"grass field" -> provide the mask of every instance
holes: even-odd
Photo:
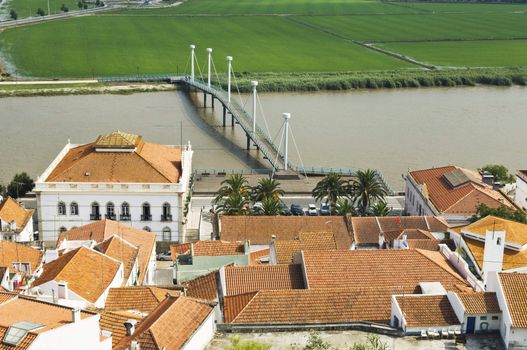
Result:
[[[0,31],[0,57],[8,62],[7,68],[15,66],[17,75],[36,77],[83,77],[148,74],[188,72],[189,43],[198,45],[197,55],[202,66],[205,62],[205,47],[212,47],[218,71],[225,71],[225,55],[234,55],[234,67],[237,72],[347,72],[415,69],[422,70],[421,66],[405,61],[405,55],[430,65],[449,67],[504,67],[527,66],[527,4],[483,4],[388,2],[353,0],[190,0],[179,6],[165,9],[142,9],[113,11],[103,14]],[[360,45],[361,42],[374,43],[375,47],[399,54],[399,58]]]
[[[8,13],[10,9],[14,9],[17,13],[20,18],[32,17],[37,16],[36,12],[38,8],[42,8],[48,14],[48,0],[7,0],[7,2],[2,6],[2,10]],[[49,6],[51,14],[62,12],[61,9],[62,4],[66,5],[70,11],[78,10],[77,3],[78,5],[78,0],[49,0]]]

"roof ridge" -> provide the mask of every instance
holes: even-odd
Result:
[[[254,292],[249,292],[240,294],[236,294],[236,296],[237,296],[254,293],[253,297],[251,298],[247,304],[245,304],[245,305],[231,321],[230,323],[234,323],[236,320],[242,313],[247,307],[250,304],[254,301],[256,297],[261,291],[258,291]]]
[[[146,158],[142,156],[140,152],[136,151],[133,152],[136,154],[142,159],[149,165],[164,178],[168,181],[171,182],[173,181],[170,179],[162,172],[151,162],[146,159]],[[143,142],[143,148],[145,144],[150,144],[146,142]],[[142,148],[141,149],[142,151]]]
[[[45,182],[56,182],[54,181],[49,181],[50,177],[55,169],[62,161],[67,156],[70,151],[76,148],[92,146],[95,147],[95,142],[91,142],[93,143],[90,143],[79,145],[75,147],[69,148],[68,151],[60,160],[54,167],[51,172],[44,181]],[[62,173],[66,172],[67,171],[73,167],[75,163],[72,163],[70,166],[66,167]],[[84,154],[84,150],[83,152],[80,157],[79,155],[78,161],[79,160],[88,156],[90,154],[83,155],[82,154]]]
[[[443,210],[442,211],[442,212],[446,212],[459,203],[473,193],[474,190],[476,190],[476,186],[471,182],[470,181],[470,185],[472,185],[473,190],[468,192],[468,193],[463,196],[457,200],[457,201],[453,203],[448,207]]]
[[[450,262],[446,260],[442,253],[439,251],[426,251],[426,253],[425,254],[425,250],[417,248],[415,248],[416,251],[423,256],[445,271],[459,280],[464,282],[466,284],[466,280],[461,277],[458,273],[453,273],[453,272],[446,269],[426,254],[431,253],[439,253],[443,259],[447,262],[452,269],[454,269],[450,266]]]

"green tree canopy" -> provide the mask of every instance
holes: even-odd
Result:
[[[385,201],[381,200],[382,201],[378,201],[371,207],[372,211],[372,214],[375,216],[387,216],[391,212],[391,208],[389,207],[388,206]]]
[[[325,203],[330,203],[332,212],[335,212],[336,206],[337,201],[341,198],[347,198],[351,197],[351,187],[348,181],[344,180],[341,176],[335,173],[330,173],[320,180],[312,191],[312,196],[318,201],[323,201],[325,198]]]
[[[503,184],[516,182],[515,181],[515,176],[511,174],[509,174],[508,170],[505,166],[497,164],[489,164],[477,170],[481,171],[482,172],[486,171],[494,176],[494,180]]]
[[[282,203],[280,199],[272,197],[267,197],[262,200],[262,204],[263,214],[269,216],[275,216],[280,215],[282,209],[281,207],[281,203]]]
[[[285,194],[284,190],[280,188],[280,183],[274,179],[268,178],[260,178],[258,183],[253,189],[254,201],[262,201],[267,198],[281,199],[279,198]]]
[[[359,169],[355,180],[353,183],[353,189],[352,191],[356,205],[360,215],[367,215],[367,212],[370,207],[372,202],[377,201],[384,201],[384,197],[388,194],[388,190],[376,170],[367,169],[363,171]]]
[[[249,200],[244,196],[238,193],[233,193],[227,197],[222,200],[220,205],[218,205],[217,212],[226,215],[247,215],[248,211],[249,204]]]
[[[12,181],[8,184],[7,189],[7,194],[13,198],[18,198],[23,197],[34,188],[34,181],[30,178],[28,174],[24,172],[15,175]]]
[[[497,208],[492,208],[482,203],[476,209],[476,214],[471,217],[469,221],[473,222],[477,221],[489,215],[498,217],[523,223],[527,223],[527,215],[523,211],[519,210],[513,210],[503,205]]]
[[[248,197],[249,191],[248,181],[243,175],[239,174],[235,174],[230,176],[226,179],[222,181],[220,189],[216,192],[214,202],[216,204],[221,202],[225,196],[227,197],[233,194],[237,194],[243,197]]]

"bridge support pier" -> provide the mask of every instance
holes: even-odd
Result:
[[[211,106],[214,110],[214,101],[215,99],[213,95],[211,95],[212,101]]]
[[[250,149],[250,144],[251,138],[250,140],[249,134],[246,133],[247,140],[247,144],[246,146],[248,152]]]
[[[207,93],[204,92],[203,94],[204,98],[204,108],[208,107],[207,106]]]
[[[234,117],[231,113],[231,127],[234,127],[235,124]]]
[[[226,127],[226,108],[224,104],[223,107],[223,127]]]

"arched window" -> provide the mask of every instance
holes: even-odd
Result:
[[[61,233],[61,234],[67,231],[67,228],[63,226],[61,228],[60,226],[59,233]]]
[[[66,207],[65,203],[61,201],[61,202],[58,203],[58,215],[66,215]]]
[[[163,241],[171,241],[171,231],[169,227],[164,227],[162,233],[162,237]]]
[[[115,220],[115,207],[113,202],[108,202],[106,205],[106,219]]]
[[[91,205],[91,210],[90,219],[93,220],[100,220],[100,208],[98,203],[97,202],[93,202]]]
[[[120,220],[125,221],[129,221],[131,220],[130,213],[130,207],[128,203],[127,202],[123,202],[121,206],[121,209]]]
[[[78,204],[76,202],[72,202],[70,205],[70,214],[73,215],[79,215],[79,213]]]
[[[148,232],[152,232],[151,231],[150,227],[146,226],[142,228],[144,229],[143,230]]]
[[[168,203],[164,203],[162,207],[162,214],[161,221],[172,221],[171,208],[170,204]]]
[[[141,220],[144,221],[151,221],[151,215],[150,204],[146,202],[142,204],[142,211]]]

